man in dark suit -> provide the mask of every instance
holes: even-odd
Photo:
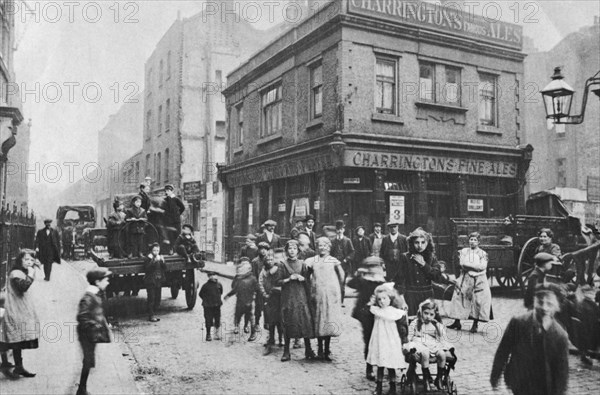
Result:
[[[44,220],[45,227],[39,230],[36,235],[35,246],[38,259],[44,266],[45,280],[50,281],[52,266],[53,262],[61,263],[60,257],[61,255],[61,244],[59,234],[57,230],[51,227],[52,220],[49,219]]]
[[[316,251],[316,235],[314,231],[315,219],[313,215],[310,214],[305,217],[304,221],[305,225],[304,230],[308,236],[310,242],[309,244],[310,248],[314,251]]]
[[[386,273],[386,280],[391,281],[394,279],[399,270],[401,255],[405,253],[408,249],[406,236],[399,233],[399,222],[391,221],[386,225],[388,226],[389,234],[384,237],[381,243],[380,253],[380,257],[384,260]]]
[[[560,310],[558,295],[561,291],[553,284],[536,286],[533,310],[512,318],[505,331],[494,358],[490,380],[492,387],[496,388],[503,371],[506,384],[517,395],[541,394],[562,395],[567,393],[569,370],[569,340],[566,332],[553,316]]]
[[[263,234],[259,235],[256,241],[257,244],[261,242],[267,242],[270,246],[272,251],[277,248],[281,248],[284,246],[281,240],[279,235],[274,232],[276,224],[274,220],[270,219],[264,222],[265,228]]]
[[[352,242],[348,237],[344,236],[345,224],[343,220],[336,220],[336,235],[332,242],[331,255],[340,261],[341,264],[344,271],[344,285],[341,290],[342,292],[342,307],[344,307],[345,287],[346,280],[352,269],[352,260],[354,256],[354,248]]]
[[[165,227],[168,239],[170,244],[169,249],[169,253],[171,256],[174,252],[175,241],[181,232],[181,216],[185,209],[185,206],[179,198],[175,196],[173,185],[169,184],[165,186],[165,192],[166,196],[161,207],[164,211],[163,218],[163,223]]]

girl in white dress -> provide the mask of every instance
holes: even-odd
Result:
[[[369,344],[369,349],[366,362],[371,365],[377,365],[376,390],[376,395],[382,395],[382,385],[384,368],[388,368],[388,375],[390,387],[389,394],[396,394],[396,369],[402,369],[407,367],[402,351],[402,343],[401,338],[396,321],[400,320],[406,316],[407,306],[403,299],[394,289],[392,284],[383,284],[376,288],[374,294],[374,305],[370,306],[370,311],[374,316],[374,324],[372,333]]]

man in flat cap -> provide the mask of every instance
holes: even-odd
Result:
[[[268,243],[273,251],[276,248],[282,248],[284,245],[281,240],[279,235],[274,232],[276,224],[275,220],[269,219],[264,222],[265,228],[262,234],[257,238],[256,243],[264,242],[263,241]]]
[[[36,235],[35,244],[35,248],[37,255],[37,257],[44,267],[45,281],[50,281],[52,266],[54,262],[61,264],[61,242],[58,231],[51,227],[52,220],[47,218],[44,222],[44,228],[39,230]]]
[[[352,269],[352,261],[355,251],[352,242],[348,237],[344,236],[345,224],[343,220],[337,220],[335,225],[336,227],[336,236],[332,241],[331,256],[335,257],[342,264],[342,268],[344,272],[344,280],[342,288],[342,307],[344,307],[345,287],[346,280]]]
[[[553,265],[562,265],[562,263],[552,254],[544,252],[540,252],[534,256],[534,262],[535,266],[527,279],[527,286],[524,299],[524,304],[527,309],[532,309],[534,304],[534,297],[536,286],[539,284],[545,283],[547,273],[552,270]]]
[[[377,222],[373,224],[373,232],[369,236],[372,246],[372,255],[375,256],[379,257],[382,242],[384,235],[382,231],[382,227],[381,223]]]
[[[406,236],[399,233],[399,222],[391,220],[387,225],[389,232],[382,240],[379,256],[385,261],[386,279],[390,281],[395,278],[400,266],[400,259],[401,255],[408,251],[407,239]]]
[[[164,224],[169,242],[169,254],[173,254],[174,245],[177,238],[181,232],[181,216],[185,210],[185,206],[179,198],[175,196],[173,185],[169,184],[164,187],[166,196],[163,201],[161,209],[164,210],[163,219],[163,224]]]

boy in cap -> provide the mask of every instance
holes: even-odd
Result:
[[[161,209],[164,210],[163,221],[169,243],[170,255],[174,252],[174,245],[177,238],[181,232],[181,215],[185,210],[185,206],[179,198],[175,196],[174,189],[174,185],[168,184],[164,188],[166,197],[164,199],[162,203]]]
[[[547,273],[551,270],[553,265],[562,265],[562,263],[556,259],[554,255],[544,252],[540,252],[534,256],[535,267],[531,272],[527,280],[527,287],[524,299],[524,304],[527,309],[533,309],[534,297],[536,286],[545,282]]]
[[[191,257],[195,254],[201,253],[196,241],[193,236],[194,229],[191,225],[185,224],[182,228],[182,232],[179,236],[175,242],[175,250],[178,255],[186,258],[187,262],[191,262]]]
[[[495,355],[490,380],[492,387],[496,388],[503,370],[506,384],[515,394],[544,394],[563,395],[567,393],[569,369],[569,340],[566,332],[554,318],[555,314],[560,310],[559,299],[560,290],[555,284],[540,284],[535,288],[534,301],[534,308],[526,313],[512,318],[505,331]]]
[[[274,232],[276,225],[277,225],[275,221],[269,218],[264,224],[265,228],[262,234],[257,238],[256,242],[258,243],[262,241],[268,242],[272,249],[278,248],[284,246],[281,240],[279,235]]]
[[[99,268],[89,270],[86,275],[89,285],[85,293],[79,303],[77,317],[78,324],[77,329],[78,336],[83,352],[83,365],[77,395],[87,395],[87,382],[90,370],[95,367],[95,348],[97,343],[107,343],[111,341],[110,337],[108,324],[103,311],[103,294],[109,283],[109,277],[112,273],[105,268]]]
[[[259,251],[256,242],[257,237],[253,234],[249,234],[246,236],[245,245],[242,247],[240,256],[243,257],[248,257],[250,261],[257,257]]]
[[[352,261],[355,251],[352,242],[348,237],[344,236],[345,224],[343,220],[336,220],[336,236],[332,241],[331,256],[335,257],[342,265],[344,272],[344,285],[341,290],[342,294],[342,307],[344,307],[345,289],[345,285],[347,277],[352,267]]]
[[[232,290],[224,297],[225,301],[235,294],[237,296],[234,319],[234,326],[235,324],[234,334],[239,334],[239,326],[242,316],[244,317],[244,332],[249,333],[248,327],[250,324],[251,332],[248,342],[256,340],[256,332],[255,327],[252,323],[252,306],[255,295],[259,290],[258,285],[258,281],[252,273],[252,267],[247,257],[242,257],[236,269],[236,275],[232,283]]]
[[[255,258],[251,260],[252,272],[253,276],[258,280],[261,272],[266,263],[268,253],[270,250],[270,245],[265,242],[260,242],[258,245],[258,254]],[[263,308],[263,300],[261,292],[257,292],[256,295],[254,313],[254,319],[255,331],[258,331],[260,327],[260,320]]]
[[[145,210],[141,207],[142,199],[138,194],[131,199],[132,206],[126,213],[125,221],[129,223],[128,229],[129,247],[129,258],[134,257],[138,257],[142,258],[144,253],[144,241],[145,227],[147,220],[147,215]]]
[[[158,243],[154,243],[151,247],[151,253],[145,258],[144,267],[144,283],[146,287],[148,299],[147,300],[147,306],[149,314],[149,322],[157,322],[161,320],[153,315],[160,305],[161,299],[162,284],[165,280],[167,270],[164,258],[160,253],[160,246]]]
[[[207,270],[208,280],[202,287],[199,293],[199,297],[201,298],[204,311],[205,323],[207,333],[206,334],[206,341],[211,341],[211,329],[213,325],[215,328],[215,340],[220,340],[220,334],[219,336],[220,326],[221,308],[222,302],[221,297],[223,293],[223,285],[218,281],[216,272],[208,271]]]

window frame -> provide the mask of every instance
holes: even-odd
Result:
[[[157,154],[157,170],[156,181],[159,186],[161,183],[162,165],[162,154],[163,153],[159,152]]]
[[[162,105],[159,105],[158,108],[157,123],[158,127],[158,131],[157,135],[160,136],[162,132],[162,109],[163,109]]]
[[[244,130],[243,126],[244,122],[244,107],[242,103],[241,103],[236,106],[237,116],[237,121],[235,139],[238,148],[243,147],[244,139]]]
[[[169,148],[166,148],[165,150],[164,163],[164,180],[165,184],[169,182],[169,168],[170,152]]]
[[[324,89],[323,74],[323,65],[321,60],[317,60],[319,61],[314,62],[309,65],[309,79],[310,115],[310,120],[313,120],[321,118],[323,114],[323,93]],[[320,83],[316,85],[315,82],[315,73],[319,68],[321,75],[320,79]],[[320,108],[318,114],[316,106],[317,104],[316,96],[320,94]]]
[[[374,112],[377,114],[384,114],[398,116],[398,110],[398,59],[393,57],[376,54],[375,57],[375,69],[374,76],[375,80],[374,89]],[[384,104],[385,100],[385,89],[379,90],[379,86],[380,82],[382,85],[391,83],[392,102],[389,111],[384,111],[389,109],[388,108],[382,107],[378,107],[378,104]],[[378,74],[377,70],[379,62],[391,64],[394,73],[393,77],[385,76]]]
[[[479,81],[478,88],[478,125],[485,127],[499,127],[498,110],[498,76],[493,74],[479,71],[478,74]],[[490,113],[492,120],[483,118],[484,114],[482,115],[483,88],[488,83],[488,79],[492,81],[492,95],[487,97],[493,97]],[[483,112],[487,112],[487,108],[483,110],[483,111]],[[486,89],[486,93],[491,91]]]
[[[419,100],[424,102],[433,103],[437,103],[436,84],[436,64],[432,62],[428,61],[419,61]],[[422,89],[422,81],[421,72],[423,68],[430,68],[431,80],[431,84],[430,91],[431,97],[429,98],[423,96],[424,92]]]
[[[170,130],[170,124],[171,120],[170,113],[170,99],[167,99],[165,103],[165,133],[168,133]]]
[[[280,79],[279,81],[270,84],[260,91],[261,109],[260,138],[268,137],[279,134],[282,130],[283,104],[283,86]],[[277,109],[278,121],[278,129],[274,129],[271,116],[276,113],[270,109]],[[275,98],[272,101],[265,103],[269,95],[273,90]],[[268,125],[270,125],[271,129],[267,129]]]

